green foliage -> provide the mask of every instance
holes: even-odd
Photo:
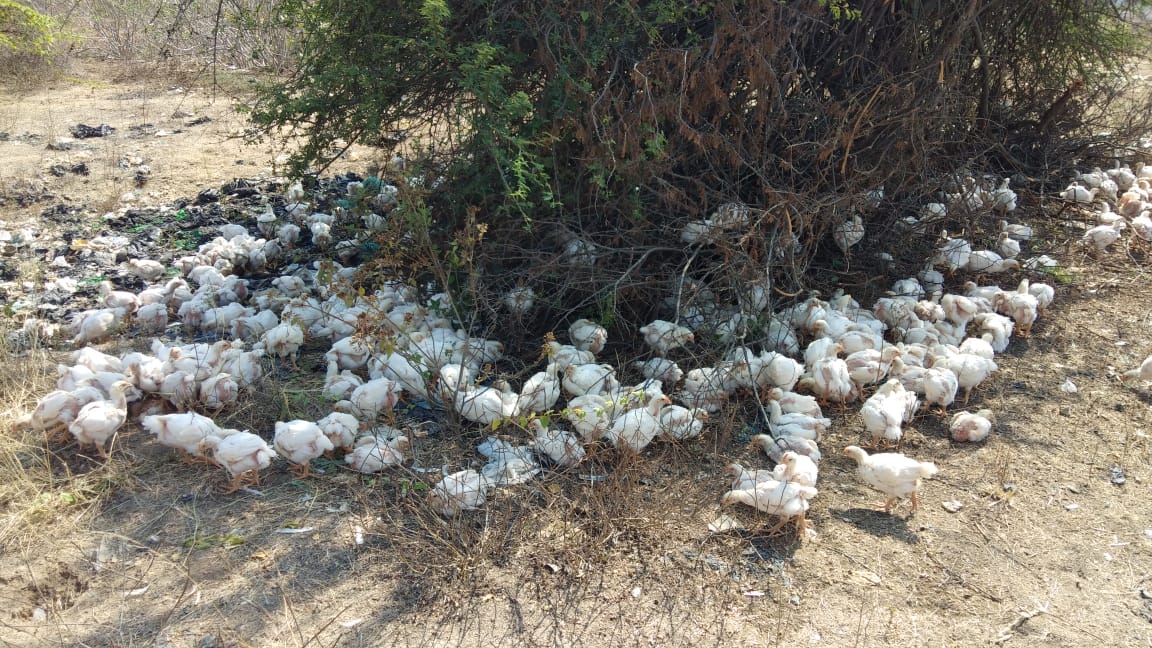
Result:
[[[59,26],[56,20],[37,11],[15,0],[0,0],[0,51],[21,54],[31,54],[43,58],[50,54],[53,46],[61,36]]]
[[[680,209],[696,213],[700,203],[740,197],[753,204],[782,189],[839,190],[854,176],[873,187],[899,171],[890,164],[907,147],[951,146],[990,126],[1038,119],[1061,91],[1078,79],[1093,79],[1137,50],[1137,33],[1124,18],[1145,6],[1139,1],[1073,0],[1057,3],[992,1],[971,12],[968,3],[939,3],[929,6],[820,0],[777,3],[643,1],[613,0],[589,6],[560,2],[413,0],[286,0],[281,20],[300,26],[299,69],[288,81],[265,86],[251,116],[267,133],[288,131],[307,135],[307,143],[292,162],[296,174],[325,161],[332,140],[371,142],[388,132],[437,125],[437,143],[424,171],[444,178],[437,216],[458,223],[470,206],[497,220],[511,216],[528,224],[540,215],[595,206],[608,224],[617,215],[633,221]],[[906,178],[921,178],[934,161],[910,158]]]

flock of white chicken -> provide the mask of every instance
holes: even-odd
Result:
[[[1092,206],[1096,216],[1097,225],[1087,230],[1082,237],[1084,244],[1098,251],[1105,250],[1121,239],[1123,230],[1129,229],[1142,240],[1152,242],[1152,166],[1139,166],[1135,171],[1118,163],[1115,168],[1105,171],[1098,167],[1087,173],[1078,174],[1072,183],[1059,195],[1067,201]]]
[[[153,284],[138,294],[101,285],[102,308],[81,312],[73,320],[73,366],[60,365],[57,389],[39,400],[27,423],[52,435],[68,430],[80,445],[95,446],[101,454],[128,419],[128,402],[144,399],[137,422],[160,442],[195,460],[215,462],[229,473],[233,490],[252,482],[279,455],[305,476],[313,459],[339,450],[352,471],[374,472],[403,463],[411,442],[401,431],[383,422],[402,399],[422,399],[483,427],[520,421],[531,443],[519,446],[492,436],[478,447],[484,466],[445,474],[430,490],[428,504],[445,517],[482,506],[493,488],[523,482],[550,466],[572,466],[583,460],[587,445],[604,441],[635,454],[656,440],[685,441],[701,435],[709,415],[737,394],[757,399],[769,430],[753,440],[776,464],[770,471],[731,465],[732,485],[722,502],[748,504],[804,529],[804,515],[817,491],[819,444],[831,424],[820,405],[859,403],[866,447],[898,449],[905,425],[922,409],[944,414],[959,396],[964,399],[996,370],[995,354],[1004,352],[1014,331],[1026,336],[1055,295],[1051,286],[1025,279],[1011,289],[968,282],[961,293],[945,293],[942,270],[983,276],[1018,266],[1015,258],[1031,230],[1004,222],[993,251],[944,234],[933,260],[916,276],[896,281],[889,294],[866,309],[844,293],[825,300],[814,297],[773,313],[767,288],[738,308],[741,319],[761,322],[767,334],[757,347],[734,346],[720,363],[683,369],[672,359],[704,326],[734,332],[702,316],[652,322],[638,330],[652,356],[622,369],[596,360],[607,341],[607,329],[584,318],[569,325],[568,344],[548,340],[543,368],[516,389],[504,379],[480,384],[483,369],[502,359],[502,343],[469,335],[450,321],[451,297],[443,292],[422,301],[412,287],[389,283],[351,300],[336,288],[357,269],[338,265],[291,268],[267,289],[250,292],[244,273],[264,269],[308,226],[317,245],[331,246],[331,224],[348,215],[311,212],[299,184],[290,187],[287,223],[270,210],[255,217],[259,239],[241,225],[224,225],[220,236],[175,263],[183,276],[162,281],[167,268],[150,260],[130,260],[126,270]],[[305,341],[329,341],[324,396],[334,402],[331,413],[318,420],[276,421],[269,444],[259,433],[221,428],[212,417],[264,377],[270,357],[292,366]],[[856,460],[862,481],[888,495],[887,511],[901,498],[910,498],[914,512],[921,481],[936,474],[936,466],[893,452],[871,454],[852,444],[843,451]],[[149,351],[107,356],[91,347],[127,323],[160,334],[172,316],[187,330],[214,333],[223,338],[211,344],[168,344],[155,338]],[[710,219],[688,224],[683,239],[702,246],[745,224],[750,209],[726,204]],[[993,428],[993,414],[985,410],[953,413],[950,432],[956,441],[981,441]],[[961,193],[928,208],[917,224],[942,217],[959,202],[971,210],[978,185],[966,182]],[[832,234],[845,251],[864,237],[863,222],[855,216]],[[1006,213],[1016,206],[1006,182],[981,200],[983,207]],[[521,286],[504,297],[508,309],[522,313],[533,306],[532,290]],[[380,340],[353,335],[362,316],[379,322]],[[386,184],[375,204],[395,202],[395,191]],[[621,384],[624,371],[640,379],[635,385]]]

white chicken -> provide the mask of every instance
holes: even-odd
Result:
[[[866,400],[861,411],[861,415],[866,429],[871,436],[873,448],[883,443],[899,445],[903,435],[902,425],[913,417],[920,403],[915,392],[907,391],[899,379],[891,379],[879,387],[873,395]]]
[[[1062,199],[1071,202],[1086,204],[1092,202],[1096,194],[1096,190],[1091,190],[1084,186],[1078,183],[1073,183],[1059,194]]]
[[[1038,312],[1042,313],[1046,309],[1052,304],[1055,299],[1055,291],[1054,287],[1048,284],[1039,282],[1032,282],[1027,286],[1028,292],[1034,296],[1037,300],[1037,304]],[[1024,281],[1019,285],[1024,286]]]
[[[661,429],[661,437],[675,441],[682,441],[697,437],[702,433],[704,424],[709,416],[707,411],[697,408],[687,408],[677,405],[668,405],[660,409],[658,417]]]
[[[400,389],[398,383],[386,378],[380,378],[365,382],[353,390],[348,399],[349,413],[355,416],[362,422],[372,422],[381,414],[392,410],[398,401]]]
[[[987,409],[981,409],[975,413],[965,412],[957,412],[953,417],[950,424],[950,437],[957,442],[980,442],[987,438],[991,431],[995,418],[993,412]]]
[[[1004,177],[997,188],[991,192],[991,207],[993,211],[1002,213],[1015,210],[1017,206],[1017,194],[1009,188],[1010,178]]]
[[[899,348],[889,345],[881,351],[874,349],[863,349],[847,356],[845,362],[848,368],[850,377],[854,383],[862,387],[876,383],[884,379],[890,370],[892,361],[900,352]]]
[[[333,443],[315,422],[298,419],[286,422],[277,421],[274,426],[273,448],[283,457],[293,464],[291,470],[302,478],[307,477],[310,472],[311,461],[334,449]]]
[[[140,421],[142,428],[155,436],[159,444],[178,450],[188,463],[195,463],[205,460],[203,441],[210,436],[224,437],[226,433],[210,418],[194,412],[144,416]]]
[[[1016,224],[1010,223],[1003,219],[1000,223],[1001,231],[1007,233],[1012,239],[1023,242],[1031,240],[1033,236],[1033,230],[1030,226],[1022,224]]]
[[[730,486],[730,490],[744,490],[753,489],[759,484],[770,481],[781,481],[774,470],[767,470],[763,469],[753,470],[748,470],[738,463],[728,464],[727,471],[732,478]]]
[[[996,311],[1013,319],[1015,323],[1014,328],[1018,330],[1023,337],[1029,337],[1032,325],[1038,317],[1039,305],[1038,299],[1030,292],[1028,279],[1023,279],[1017,291],[1003,291],[997,294],[991,303]]]
[[[996,353],[1003,353],[1008,347],[1014,327],[1014,323],[1012,319],[996,313],[985,313],[981,312],[973,320],[982,336],[986,334],[990,335],[993,348]]]
[[[436,381],[438,395],[446,402],[453,401],[456,393],[474,387],[475,377],[472,370],[459,364],[446,364],[440,367]]]
[[[658,355],[665,356],[670,350],[681,347],[694,342],[694,335],[690,329],[664,320],[656,320],[640,328],[639,332],[643,335],[645,343],[654,349]]]
[[[718,365],[714,367],[700,367],[692,369],[686,374],[682,390],[677,396],[678,400],[685,405],[704,409],[710,412],[717,412],[727,399],[735,385],[730,383],[731,365]]]
[[[512,289],[505,293],[502,300],[506,308],[513,314],[519,316],[525,315],[534,305],[536,296],[534,290],[530,287],[521,286]]]
[[[352,448],[360,428],[360,423],[356,417],[350,414],[341,412],[333,412],[318,420],[316,424],[324,434],[332,443],[334,447],[348,450]]]
[[[130,259],[127,263],[133,275],[148,283],[155,282],[163,276],[166,270],[166,266],[159,262],[147,259]]]
[[[1144,360],[1138,368],[1123,372],[1120,377],[1121,381],[1125,383],[1129,383],[1139,381],[1147,382],[1152,381],[1152,354]]]
[[[456,412],[466,420],[483,425],[489,425],[517,415],[516,407],[520,396],[511,389],[506,381],[494,381],[492,386],[471,387],[455,393],[453,401]]]
[[[997,241],[997,251],[1004,259],[1011,259],[1017,257],[1021,251],[1020,243],[1011,238],[1007,232],[1001,232]]]
[[[1098,225],[1087,230],[1082,237],[1082,241],[1085,245],[1090,246],[1098,252],[1102,252],[1115,243],[1120,239],[1122,230],[1128,226],[1122,220],[1115,223],[1107,225]]]
[[[925,405],[938,405],[942,414],[954,401],[959,389],[959,382],[955,373],[944,367],[931,367],[922,371],[921,376]]]
[[[475,470],[469,469],[446,476],[430,490],[427,500],[429,506],[437,513],[445,517],[452,517],[463,511],[479,509],[485,503],[488,491],[493,487],[488,479]]]
[[[943,356],[938,356],[932,368],[946,368],[956,375],[959,388],[964,390],[964,403],[968,402],[972,390],[998,369],[997,365],[994,360],[983,357],[965,353],[956,353]]]
[[[358,370],[364,368],[372,354],[372,341],[352,335],[335,341],[324,356],[326,362],[336,361],[341,370]]]
[[[595,355],[590,351],[579,349],[572,345],[563,345],[553,340],[549,340],[544,346],[544,351],[550,362],[555,363],[559,371],[564,371],[568,366],[573,365],[588,364],[595,363]]]
[[[487,458],[487,462],[481,467],[480,472],[492,486],[502,486],[515,485],[527,482],[543,470],[534,457],[531,446],[523,445],[518,446],[499,438],[490,436],[477,446],[477,452]]]
[[[352,450],[343,458],[352,470],[367,474],[379,472],[390,466],[401,465],[405,460],[405,454],[410,447],[410,442],[407,436],[397,433],[390,435],[371,435],[362,437],[357,440]]]
[[[123,372],[123,363],[120,358],[103,353],[91,347],[84,347],[71,354],[71,361],[76,365],[82,365],[94,372]]]
[[[105,307],[129,313],[135,312],[139,306],[139,301],[138,296],[134,293],[126,291],[116,291],[111,281],[106,280],[99,283],[99,291]]]
[[[313,245],[320,248],[326,248],[332,244],[331,225],[323,222],[314,222],[309,225]]]
[[[137,325],[149,332],[156,333],[162,332],[166,327],[168,323],[168,308],[166,304],[160,303],[144,304],[136,311],[134,319]]]
[[[1019,262],[1015,259],[1006,259],[996,252],[989,250],[975,250],[970,253],[966,268],[971,272],[989,274],[1004,272],[1010,269],[1019,268]]]
[[[328,362],[323,391],[324,396],[337,400],[347,399],[354,390],[363,384],[363,379],[349,370],[340,370],[337,361],[333,360]]]
[[[289,322],[282,322],[276,326],[266,331],[261,338],[266,352],[283,360],[287,359],[294,368],[298,351],[304,342],[304,332],[299,325]]]
[[[772,471],[774,478],[780,481],[790,482],[810,487],[815,487],[818,479],[818,467],[816,463],[811,457],[792,451],[787,451],[781,457],[777,465]]]
[[[685,375],[683,370],[673,361],[663,358],[650,358],[645,361],[637,361],[632,364],[639,370],[645,378],[660,380],[663,384],[671,386],[677,384]]]
[[[659,418],[660,409],[671,402],[665,395],[654,395],[645,407],[629,410],[621,414],[614,419],[610,428],[602,436],[617,447],[626,447],[637,453],[644,449],[661,431],[661,426]]]
[[[833,231],[833,239],[836,244],[843,252],[847,253],[849,249],[860,242],[863,238],[865,234],[865,227],[862,219],[860,215],[853,212],[847,219],[835,225]]]
[[[823,402],[831,402],[844,403],[854,401],[859,397],[859,388],[852,380],[847,364],[842,358],[826,358],[818,361],[811,366],[810,370],[811,376],[803,379],[800,384],[810,387],[817,398]]]
[[[259,471],[268,467],[276,456],[276,452],[259,436],[246,431],[232,433],[222,438],[214,435],[206,437],[202,444],[202,450],[211,450],[214,461],[228,472],[232,479],[227,492],[234,492],[244,484],[257,484],[259,477]]]
[[[418,355],[407,353],[402,353],[394,350],[384,358],[381,370],[382,376],[390,379],[397,383],[403,390],[423,398],[428,398],[428,379],[431,374],[430,369],[421,362]],[[372,362],[379,360],[381,356],[376,356]]]
[[[79,409],[74,420],[67,425],[69,430],[81,446],[94,445],[101,456],[107,456],[105,445],[127,419],[127,402],[125,393],[134,387],[130,382],[121,380],[113,383],[109,389],[109,399],[90,402]]]
[[[609,398],[601,394],[587,394],[570,399],[562,413],[586,444],[595,441],[611,426],[614,410]]]
[[[557,368],[555,363],[549,363],[544,370],[533,375],[523,385],[516,404],[516,412],[521,414],[528,415],[535,413],[542,413],[551,410],[558,400],[562,389],[561,381],[557,375]]]
[[[814,461],[819,461],[822,456],[816,443],[812,440],[795,437],[788,437],[774,438],[766,433],[752,436],[752,444],[764,451],[767,456],[774,461],[779,462],[785,453],[790,451],[807,456]]]
[[[941,235],[941,241],[933,258],[933,265],[945,268],[948,272],[953,273],[968,266],[972,249],[971,245],[967,240],[958,238],[950,238],[945,230]]]
[[[534,439],[534,448],[538,453],[548,457],[555,465],[567,467],[575,465],[584,459],[586,453],[576,436],[558,428],[546,427],[540,419],[534,418],[529,421],[529,429]]]
[[[774,437],[793,437],[809,439],[819,441],[822,435],[831,425],[831,419],[820,417],[815,417],[799,413],[783,413],[780,403],[775,400],[767,400],[769,411],[769,427]]]
[[[104,339],[119,325],[127,312],[121,309],[106,308],[95,310],[86,310],[74,315],[71,321],[71,328],[73,335],[73,346],[78,347],[89,342],[96,342]]]
[[[767,397],[778,402],[783,413],[799,413],[818,418],[824,418],[818,401],[814,396],[801,394],[772,387],[767,393]]]
[[[33,430],[44,431],[50,440],[59,432],[63,432],[75,419],[78,412],[88,403],[105,400],[104,393],[98,388],[90,386],[83,386],[71,391],[55,389],[39,399],[35,408],[28,418],[28,423]]]
[[[239,386],[236,380],[228,373],[219,373],[205,379],[199,386],[199,399],[206,409],[212,411],[218,411],[236,402],[239,395]]]
[[[921,487],[923,479],[935,476],[938,471],[936,465],[930,462],[922,462],[898,453],[885,453],[870,455],[858,446],[847,446],[842,453],[851,457],[857,462],[857,471],[862,480],[871,487],[886,494],[889,498],[885,503],[885,512],[889,513],[899,499],[909,498],[912,504],[911,513],[915,513],[919,505],[918,492]]]
[[[982,337],[969,337],[964,340],[959,347],[960,353],[966,353],[990,359],[994,359],[995,351],[991,343],[992,336],[985,333]]]
[[[607,341],[608,334],[606,328],[588,319],[579,319],[571,324],[569,331],[569,337],[572,343],[576,348],[596,354],[600,353]]]
[[[1145,211],[1134,217],[1131,222],[1131,226],[1135,234],[1141,239],[1152,242],[1152,218],[1149,211]]]
[[[177,370],[167,375],[159,386],[158,394],[169,401],[177,410],[184,411],[195,404],[199,398],[199,393],[195,377],[182,370]]]
[[[569,365],[563,372],[562,385],[565,392],[572,396],[578,396],[590,393],[607,393],[615,391],[619,388],[619,384],[614,375],[616,370],[609,364],[590,364]]]
[[[818,495],[818,489],[790,482],[769,480],[756,484],[755,488],[727,491],[722,498],[722,505],[727,506],[733,503],[741,503],[755,508],[765,513],[782,518],[780,522],[768,532],[769,534],[777,532],[793,519],[797,520],[797,533],[803,535],[806,529],[805,514],[809,507],[809,500]]]

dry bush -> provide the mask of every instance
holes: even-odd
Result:
[[[461,300],[478,330],[512,326],[525,332],[522,348],[529,349],[550,329],[581,316],[596,318],[622,334],[653,318],[682,318],[686,310],[734,303],[750,281],[770,281],[777,299],[836,284],[865,301],[882,288],[883,267],[874,253],[889,250],[901,272],[918,270],[939,231],[980,231],[985,214],[958,213],[917,237],[896,225],[965,174],[1014,177],[1016,188],[1039,189],[1030,179],[1114,154],[1135,163],[1134,143],[1150,128],[1149,96],[1131,93],[1132,65],[1143,31],[1125,5],[1095,1],[962,3],[716,3],[699,7],[670,2],[532,5],[509,0],[487,5],[322,2],[293,5],[303,33],[298,70],[284,83],[267,87],[252,113],[266,133],[309,137],[296,159],[296,171],[331,159],[333,141],[378,143],[381,137],[403,129],[417,140],[400,146],[414,162],[398,181],[412,186],[395,217],[395,240],[412,237],[421,274]],[[687,221],[709,217],[728,202],[749,206],[749,222],[713,245],[684,249],[679,234]],[[854,212],[864,215],[869,237],[846,256],[830,242],[829,229]],[[499,296],[521,284],[535,288],[538,304],[527,318],[510,317]],[[576,237],[587,242],[596,263],[573,263],[563,250]],[[867,210],[867,191],[885,189],[880,209]],[[466,259],[455,254],[482,229],[483,235]],[[746,340],[756,341],[761,323],[753,323]],[[386,68],[396,75],[365,74]]]
[[[76,52],[104,60],[154,65],[162,63],[197,68],[212,66],[280,71],[290,64],[291,26],[281,21],[275,0],[237,0],[226,2],[135,0],[124,2],[105,0],[85,0],[63,3],[45,0],[45,12],[57,17],[82,38]]]

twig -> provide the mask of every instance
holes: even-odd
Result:
[[[1044,603],[1029,611],[1023,612],[1010,624],[1003,629],[1000,634],[993,642],[997,644],[1001,644],[1012,638],[1014,632],[1020,628],[1027,620],[1044,613],[1048,613],[1049,609],[1049,603]]]

